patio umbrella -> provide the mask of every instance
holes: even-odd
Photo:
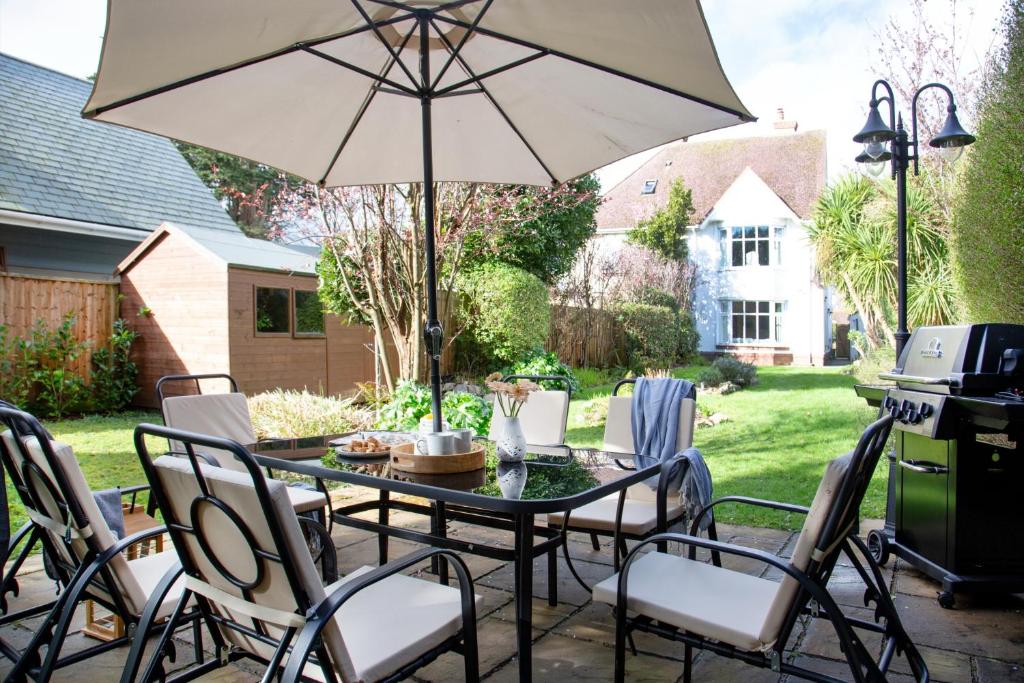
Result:
[[[753,120],[729,84],[719,62],[698,0],[468,0],[438,1],[351,0],[110,0],[102,55],[95,87],[82,116],[156,133],[252,159],[328,186],[424,182],[426,225],[434,226],[433,181],[465,181],[543,185],[556,184],[634,153],[690,135]],[[439,365],[442,329],[437,317],[434,230],[425,230],[428,344],[435,430],[441,425]]]

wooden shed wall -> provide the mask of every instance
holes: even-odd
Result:
[[[191,374],[225,372],[229,366],[227,269],[184,237],[170,232],[159,239],[121,275],[122,313],[142,335],[135,345],[133,355],[140,369],[139,380],[140,392],[134,403],[148,407],[158,407],[154,389],[157,379],[167,374]],[[147,306],[149,314],[139,314]]]
[[[374,378],[373,355],[367,344],[372,342],[372,336],[366,327],[342,325],[334,315],[328,315],[325,324],[326,336],[313,338],[284,335],[256,335],[255,330],[255,290],[256,286],[285,288],[303,291],[316,291],[318,282],[316,276],[268,272],[232,267],[229,271],[229,306],[230,372],[238,382],[241,390],[248,394],[279,388],[348,395],[354,388],[356,382],[370,381]]]

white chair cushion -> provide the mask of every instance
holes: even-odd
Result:
[[[143,556],[127,562],[127,568],[134,576],[142,592],[147,596],[151,596],[156,589],[160,581],[171,568],[179,564],[177,553],[171,549],[166,551]],[[180,599],[184,588],[184,577],[180,578],[174,583],[159,607],[156,617],[159,619],[169,615]]]
[[[569,399],[567,391],[538,391],[533,393],[519,411],[519,418],[526,442],[532,445],[556,445],[564,443],[568,416]],[[490,439],[495,440],[501,436],[504,427],[505,417],[495,402],[489,431]]]
[[[627,608],[632,612],[641,614],[690,632],[749,651],[755,651],[770,647],[773,643],[761,641],[760,635],[779,587],[778,583],[701,562],[662,553],[650,552],[632,563],[629,573]],[[593,587],[593,600],[616,606],[619,574],[615,574]]]
[[[571,511],[569,521],[571,527],[613,532],[615,528],[615,521],[619,494],[613,494]],[[657,508],[656,501],[632,498],[628,494],[623,509],[621,528],[624,533],[643,535],[655,529],[657,522]],[[668,520],[682,516],[684,510],[677,496],[669,496]],[[548,523],[561,526],[563,519],[563,513],[549,513]],[[641,483],[644,488],[650,488]]]
[[[246,397],[240,393],[208,394],[168,397],[163,400],[162,408],[165,422],[171,428],[233,440],[243,445],[255,443],[257,439],[253,430]],[[197,448],[196,450],[212,457],[223,467],[238,471],[244,471],[244,467],[227,451],[209,448]],[[172,449],[183,452],[184,446],[178,442],[172,442]]]
[[[632,455],[635,451],[632,433],[632,396],[610,396],[604,434],[603,450],[612,453]],[[688,398],[681,401],[676,446],[676,452],[684,450],[692,445],[692,440],[696,408],[696,401]]]
[[[296,513],[300,513],[324,509],[327,504],[327,498],[322,492],[313,490],[289,486],[287,489],[287,495]]]
[[[359,592],[341,607],[335,619],[360,681],[374,681],[382,679],[458,633],[461,627],[461,598],[458,588],[440,585],[434,582],[402,575],[393,575]],[[364,566],[324,589],[328,596],[340,586],[372,570],[371,566]],[[481,599],[478,595],[475,602],[480,607]]]

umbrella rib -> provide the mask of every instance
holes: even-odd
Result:
[[[517,136],[551,180],[552,184],[557,184],[558,180],[537,152],[482,82],[476,81],[481,91],[495,109],[502,117],[506,123]],[[472,78],[476,79],[474,72],[462,56],[453,52],[453,56],[461,66]],[[445,35],[434,23],[432,18],[431,23],[448,49],[452,51],[452,45]]]
[[[449,86],[437,91],[432,92],[432,96],[438,97],[444,96],[461,87],[472,84],[478,84],[486,79],[512,69],[526,64],[549,54],[547,51],[542,51],[485,72]]]
[[[364,76],[372,80],[376,83],[383,83],[403,92],[411,96],[418,97],[418,92],[408,87],[380,75],[347,62],[331,55],[309,47],[300,44],[300,49],[307,53],[320,58]]]
[[[199,82],[243,68],[299,51],[305,46],[310,47],[359,34],[371,30],[371,25],[366,25],[299,44],[296,44],[228,66],[220,67],[142,92],[90,110],[83,111],[82,116],[91,119],[108,111]],[[409,20],[410,15],[394,16],[385,21],[377,22],[378,27]]]
[[[325,172],[319,181],[321,185],[326,184],[326,179],[330,174],[347,144],[379,90],[379,86],[373,86],[369,91],[334,154]],[[403,49],[417,29],[418,25],[414,24],[401,43],[401,49]],[[382,76],[386,77],[393,67],[395,59],[394,55],[382,70]],[[404,90],[400,93],[405,94]]]
[[[400,57],[400,53],[395,51],[381,32],[377,24],[369,15],[358,0],[351,0],[353,5],[368,24],[379,41],[385,48],[397,63],[415,88],[425,88],[427,84],[420,84],[402,61]]]
[[[535,50],[544,51],[553,56],[646,86],[735,116],[744,122],[755,121],[755,117],[695,95],[604,65],[512,36],[477,26],[475,30],[479,34]],[[434,19],[467,29],[470,24],[451,17],[435,15]]]
[[[448,69],[454,63],[456,55],[461,53],[461,50],[488,10],[491,6],[494,0],[486,0],[485,4],[473,19],[471,28],[465,31],[449,57],[446,61],[430,86],[431,91],[437,88]]]

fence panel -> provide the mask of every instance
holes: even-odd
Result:
[[[600,367],[611,367],[626,364],[627,357],[625,337],[619,324],[610,312],[600,309],[585,309],[554,304],[551,310],[551,329],[546,347],[548,351],[554,351],[563,362],[575,367],[593,366]]]
[[[76,315],[75,332],[77,341],[90,341],[91,349],[77,360],[72,368],[84,378],[88,378],[92,350],[101,347],[107,341],[117,314],[118,286],[115,280],[102,282],[0,273],[0,323],[7,327],[9,336],[28,338],[37,321],[43,320],[51,331],[59,326],[64,316],[71,312]]]

